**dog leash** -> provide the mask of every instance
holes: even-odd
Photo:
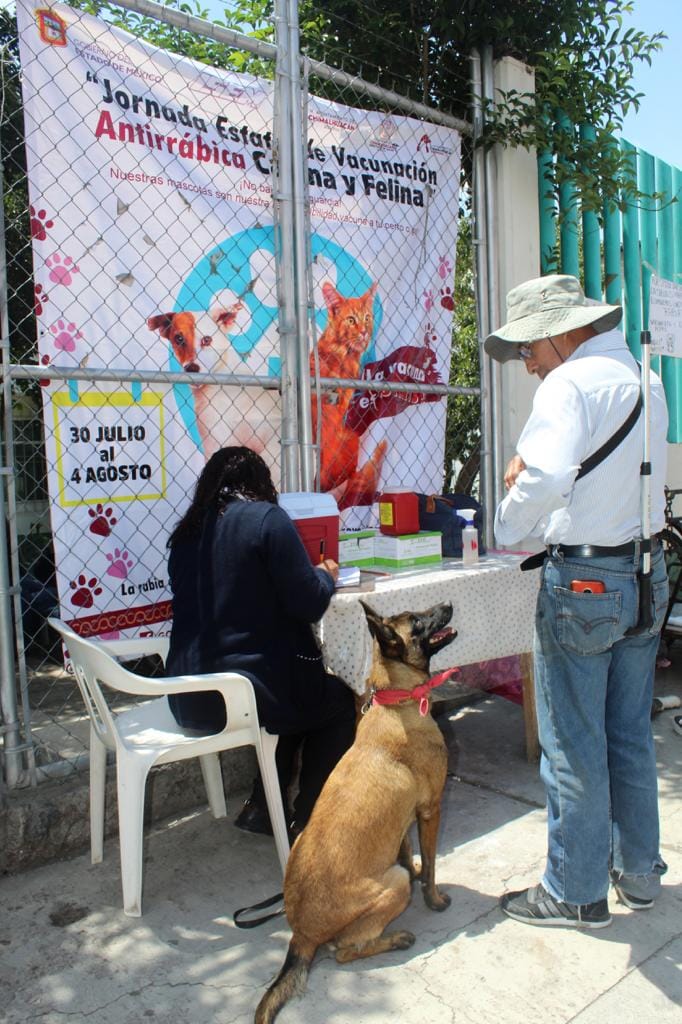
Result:
[[[429,709],[428,695],[430,690],[440,685],[460,671],[455,667],[446,670],[433,676],[425,682],[416,686],[412,690],[396,689],[386,689],[376,690],[373,686],[368,700],[362,708],[363,715],[372,705],[393,705],[409,700],[418,700],[420,716],[425,717]]]
[[[370,697],[361,710],[363,714],[374,704],[381,705],[397,704],[406,700],[419,700],[419,712],[422,717],[427,715],[429,709],[428,696],[430,690],[440,685],[459,672],[459,668],[455,667],[446,670],[433,676],[424,683],[417,686],[410,690],[395,689],[391,690],[372,690]],[[274,912],[251,919],[242,919],[245,915],[274,906],[284,898],[281,892],[256,904],[236,910],[233,915],[233,921],[236,927],[244,929],[256,927],[285,913],[284,906]]]
[[[255,911],[266,909],[275,905],[283,899],[283,892],[280,892],[271,897],[254,905],[236,910],[233,915],[233,921],[236,927],[244,929],[257,927],[270,920],[283,915],[286,912],[283,906],[278,910],[268,914],[252,919],[241,920],[241,917]]]

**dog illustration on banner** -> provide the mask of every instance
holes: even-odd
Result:
[[[262,455],[273,468],[279,463],[280,453],[279,431],[280,419],[277,392],[229,385],[196,384],[192,386],[195,416],[205,459],[225,445],[244,445]],[[158,331],[161,337],[170,342],[173,352],[182,369],[188,374],[205,373],[243,374],[252,372],[230,341],[230,332],[238,325],[241,333],[250,314],[242,300],[231,292],[223,292],[218,303],[207,313],[186,311],[161,313],[149,318],[147,324],[150,330]]]
[[[353,393],[345,387],[323,392],[321,398],[321,427],[320,490],[333,492],[340,509],[356,505],[371,505],[377,494],[382,466],[387,449],[387,441],[380,442],[367,462],[358,468],[361,435],[347,426],[346,417]],[[374,322],[373,306],[377,287],[376,282],[360,297],[343,297],[328,280],[321,287],[328,314],[328,322],[317,343],[320,377],[359,379],[361,360],[372,338]],[[317,437],[318,417],[318,400],[313,394],[312,403],[313,437]],[[315,374],[314,352],[310,358],[311,377]]]

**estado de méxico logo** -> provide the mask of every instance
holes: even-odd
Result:
[[[52,46],[67,46],[67,35],[66,37],[67,26],[66,22],[52,10],[48,9],[36,9],[35,16],[41,41]]]

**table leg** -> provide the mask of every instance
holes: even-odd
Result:
[[[531,652],[520,655],[520,663],[522,678],[522,688],[527,762],[532,763],[539,761],[540,752],[538,734],[534,684],[533,669],[533,660]]]

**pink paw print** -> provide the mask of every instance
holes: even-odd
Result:
[[[107,574],[120,579],[127,579],[130,570],[133,566],[133,561],[129,556],[127,551],[115,548],[113,556],[107,552],[106,557],[110,564],[107,570]]]
[[[449,259],[444,256],[440,256],[437,271],[441,279],[445,280],[452,271],[452,265]]]
[[[36,284],[34,291],[34,305],[36,316],[41,316],[43,312],[43,304],[49,301],[48,295],[44,291],[43,284]]]
[[[99,634],[99,639],[104,640],[114,640],[119,639],[121,634],[119,630],[115,630],[104,632]]]
[[[82,334],[77,329],[75,323],[67,323],[63,320],[59,320],[50,327],[50,331],[54,336],[54,344],[55,348],[66,352],[71,352],[75,351],[76,345],[76,341],[82,339]]]
[[[93,521],[90,523],[89,532],[104,537],[108,537],[112,531],[112,527],[116,524],[117,520],[113,515],[113,509],[109,507],[105,508],[102,504],[97,504],[94,509],[88,509],[88,515]]]
[[[434,298],[433,291],[429,289],[423,292],[424,308],[427,313],[434,307]]]
[[[425,347],[430,347],[434,345],[437,341],[437,335],[431,323],[427,323],[425,329],[424,337],[423,342]]]
[[[52,382],[50,378],[43,378],[38,381],[40,387],[48,387]],[[40,364],[44,366],[48,366],[50,362],[50,358],[49,355],[43,355],[40,360]]]
[[[69,255],[62,259],[61,254],[57,253],[53,256],[47,258],[46,264],[50,271],[49,276],[50,281],[56,284],[62,284],[69,287],[73,282],[74,275],[78,274],[80,271],[78,266],[74,264],[72,259]]]
[[[84,574],[80,574],[76,581],[71,581],[69,585],[74,592],[70,599],[73,606],[84,608],[91,608],[94,603],[94,597],[99,596],[102,592],[102,588],[97,586],[98,580],[94,576],[88,580]]]
[[[47,218],[47,212],[42,209],[36,211],[32,204],[30,207],[30,228],[32,238],[39,241],[44,241],[47,237],[47,230],[51,229],[54,225],[54,221]]]
[[[440,296],[440,305],[447,310],[453,311],[455,307],[453,294],[451,288],[446,286],[441,289]]]

